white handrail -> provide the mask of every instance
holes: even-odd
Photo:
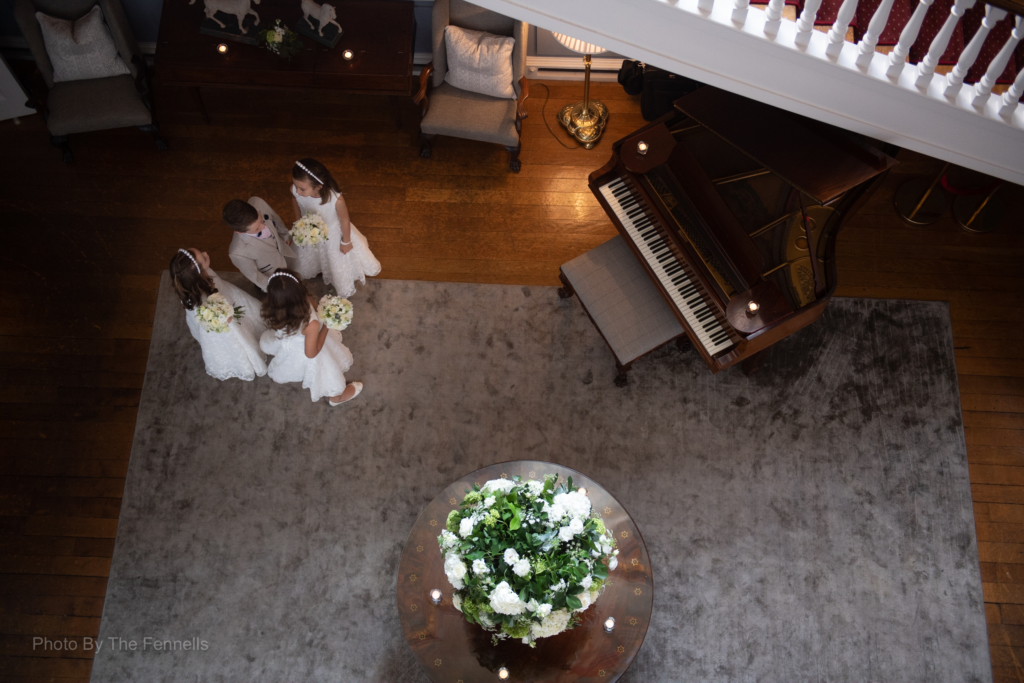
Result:
[[[991,29],[1007,15],[1007,11],[987,4],[985,10],[985,15],[980,26],[969,43],[962,52],[955,67],[947,76],[947,84],[944,90],[944,95],[948,98],[955,98],[961,89],[964,79],[976,60]]]
[[[823,0],[805,0],[804,8],[797,22],[797,33],[795,37],[795,44],[802,46],[806,46],[810,39],[817,13]]]
[[[999,77],[1005,69],[1007,64],[1022,36],[1021,26],[1022,18],[1017,15],[1015,28],[1011,31],[1011,35],[1000,51],[993,59],[981,80],[975,86],[975,92],[972,102],[972,106],[979,108],[985,105],[989,98],[993,87]]]
[[[896,47],[889,56],[889,65],[886,73],[889,78],[898,78],[906,65],[906,59],[912,46],[917,39],[926,14],[934,0],[920,0],[911,17],[902,30]]]
[[[950,13],[939,32],[935,36],[924,59],[918,65],[918,73],[916,84],[918,88],[927,88],[931,80],[939,60],[945,52],[957,24],[967,9],[972,8],[977,0],[956,0],[951,8]]]
[[[856,62],[857,68],[866,69],[871,62],[875,54],[875,49],[879,38],[887,23],[894,0],[882,0],[869,23],[868,28],[858,46],[859,52]]]
[[[828,35],[829,44],[826,49],[826,55],[832,59],[836,59],[840,53],[845,42],[847,31],[857,9],[858,0],[845,0],[840,8],[835,21]]]

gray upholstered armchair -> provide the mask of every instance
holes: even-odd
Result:
[[[526,66],[527,24],[460,0],[435,0],[432,11],[432,63],[423,68],[420,77],[420,88],[413,101],[421,106],[422,117],[420,126],[421,156],[431,157],[431,140],[436,135],[458,137],[502,144],[510,153],[510,169],[516,173],[521,169],[519,162],[521,122],[527,115],[524,104],[528,94],[528,82],[524,75]],[[459,89],[444,81],[447,69],[445,29],[448,25],[505,36],[512,36],[515,40],[512,56],[513,87],[518,99],[502,99]]]
[[[52,144],[62,150],[65,163],[73,161],[67,137],[72,134],[121,127],[134,126],[152,134],[159,149],[166,149],[166,142],[161,136],[151,112],[150,84],[146,66],[119,0],[14,0],[15,17],[36,61],[38,72],[29,104],[43,115],[51,135]],[[54,82],[53,69],[35,13],[39,11],[50,16],[73,21],[82,17],[98,4],[102,10],[105,22],[120,56],[131,73],[107,78]]]

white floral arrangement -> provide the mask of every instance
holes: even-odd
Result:
[[[327,327],[334,330],[344,330],[351,324],[353,316],[353,306],[349,300],[338,296],[326,295],[319,300],[317,311],[317,318]]]
[[[227,332],[232,318],[240,322],[244,315],[244,308],[240,306],[232,307],[231,303],[222,295],[217,292],[209,296],[205,303],[196,307],[195,315],[200,326],[205,332],[220,333]]]
[[[313,246],[323,241],[328,241],[328,228],[323,218],[318,214],[309,210],[302,218],[295,222],[289,232],[295,243],[300,246]]]
[[[450,512],[445,527],[438,539],[443,556],[445,573],[454,590],[453,603],[469,621],[495,633],[494,640],[512,637],[534,648],[536,639],[553,636],[573,628],[582,619],[581,613],[596,601],[618,561],[615,540],[592,510],[590,499],[569,480],[557,486],[558,475],[546,475],[544,481],[499,479],[486,482],[483,487],[474,486],[466,495],[459,508]]]

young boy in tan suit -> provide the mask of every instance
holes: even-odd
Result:
[[[278,268],[293,268],[296,254],[291,246],[291,239],[285,224],[278,215],[265,201],[258,197],[251,197],[247,202],[232,200],[225,205],[222,214],[223,219],[235,232],[229,247],[229,257],[238,270],[265,292],[269,276]]]

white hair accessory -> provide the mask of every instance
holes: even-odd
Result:
[[[268,284],[269,286],[269,281],[279,276],[286,277],[291,279],[297,283],[299,283],[299,280],[289,273],[277,272],[268,277]]]
[[[314,180],[320,185],[324,185],[324,182],[315,175],[304,165],[301,162],[297,161],[294,163],[301,169],[305,172]]]
[[[185,254],[192,262],[199,273],[202,274],[202,270],[193,255],[189,250],[183,249],[178,249],[179,253]]]

